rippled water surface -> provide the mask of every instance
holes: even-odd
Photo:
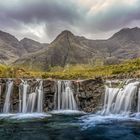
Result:
[[[140,119],[135,117],[136,118],[132,118],[117,116],[107,116],[105,117],[103,116],[79,114],[81,115],[68,113],[64,114],[63,115],[61,111],[61,115],[57,113],[58,114],[36,114],[38,113],[30,114],[16,114],[18,115],[12,114],[1,114],[0,117],[0,140],[139,140],[140,138]]]

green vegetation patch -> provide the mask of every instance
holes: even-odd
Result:
[[[0,76],[1,78],[5,77],[5,78],[9,77],[14,78],[46,78],[65,79],[83,79],[92,78],[100,76],[104,77],[108,77],[116,75],[127,74],[131,74],[136,76],[140,76],[140,59],[134,59],[132,60],[128,60],[120,64],[116,65],[111,65],[99,66],[80,64],[82,65],[76,64],[78,65],[68,65],[64,67],[57,66],[53,67],[50,68],[49,71],[44,72],[42,71],[38,71],[30,70],[27,68],[15,67],[17,66],[12,67],[4,65],[0,65]]]

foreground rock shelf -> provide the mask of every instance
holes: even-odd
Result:
[[[103,80],[100,78],[94,78],[96,79],[82,80],[72,80],[71,83],[71,87],[79,110],[87,112],[94,112],[101,107],[102,99],[102,98],[104,94],[104,87]],[[45,112],[50,111],[54,109],[54,98],[56,90],[56,86],[57,80],[49,79],[43,79],[43,111]],[[19,101],[20,103],[19,96],[19,90],[20,84],[22,81],[22,79],[10,79],[11,80],[13,81],[13,87],[10,99],[11,104],[10,107],[11,112],[17,112],[19,107]],[[6,95],[6,84],[9,79],[1,79],[0,80],[0,110],[2,113]],[[40,79],[26,79],[26,80],[30,86],[30,93],[35,90],[39,83],[38,80]]]

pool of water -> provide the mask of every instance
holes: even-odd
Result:
[[[122,116],[105,116],[107,117],[95,115],[75,114],[62,114],[62,111],[61,114],[40,114],[36,113],[32,114],[1,114],[0,117],[0,140],[139,140],[140,138],[140,119],[135,117],[136,118],[132,117],[131,118]]]

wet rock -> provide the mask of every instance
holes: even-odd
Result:
[[[77,101],[80,109],[86,112],[94,112],[99,109],[101,105],[102,107],[102,98],[104,94],[104,83],[102,79],[100,78],[94,78],[96,79],[91,79],[83,81],[79,81],[79,84],[76,84],[75,87],[76,87],[75,91],[77,95]]]
[[[44,104],[43,108],[44,106],[44,111],[48,110],[47,111],[53,110],[54,106],[54,101],[55,87],[55,81],[53,80],[49,80],[51,79],[47,80],[47,79],[43,81],[43,85],[44,97]]]

